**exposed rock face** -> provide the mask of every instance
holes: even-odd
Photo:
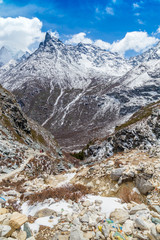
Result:
[[[57,173],[65,170],[70,167],[69,162],[65,161],[63,154],[60,149],[53,136],[45,129],[32,120],[28,119],[26,115],[22,111],[20,107],[17,103],[14,96],[6,90],[0,86],[0,161],[0,167],[1,181],[5,177],[13,175],[25,170],[26,177],[33,177],[38,174],[49,173]],[[4,200],[1,199],[0,202]],[[36,170],[39,169],[39,171]]]
[[[127,122],[117,127],[117,131],[112,135],[105,140],[100,142],[101,141],[95,141],[94,145],[90,145],[84,152],[87,157],[91,156],[92,159],[100,159],[108,157],[112,155],[117,152],[121,152],[138,147],[142,149],[150,151],[150,153],[156,151],[158,155],[159,147],[158,147],[160,136],[160,103],[159,101],[155,103],[147,106],[143,108],[139,111],[134,114]],[[157,151],[156,149],[157,145]],[[155,146],[155,150],[154,149]]]
[[[154,188],[153,184],[149,182],[149,181],[144,178],[140,176],[137,176],[136,181],[136,185],[139,190],[142,194],[146,194],[154,189]]]
[[[118,55],[88,44],[79,44],[76,46],[65,45],[60,40],[53,38],[47,32],[45,40],[33,54],[25,61],[19,64],[14,68],[1,74],[1,82],[3,86],[15,93],[18,101],[27,115],[38,122],[51,131],[59,142],[61,146],[73,149],[79,149],[93,139],[99,137],[103,137],[113,132],[116,125],[129,118],[129,116],[146,104],[157,100],[160,98],[158,66],[159,61],[158,52],[160,47],[158,44],[154,50],[154,57],[140,57],[129,61],[124,59]],[[149,52],[147,56],[153,53]]]

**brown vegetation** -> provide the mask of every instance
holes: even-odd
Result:
[[[35,193],[28,196],[21,195],[21,199],[25,200],[29,200],[30,204],[34,204],[36,202],[42,202],[47,199],[52,198],[53,198],[56,200],[60,200],[64,199],[65,200],[69,200],[76,201],[76,202],[83,196],[89,193],[89,188],[80,184],[77,184],[73,185],[67,185],[62,187],[56,188],[49,188],[49,187],[45,189],[40,192]]]
[[[22,193],[25,191],[22,186],[24,184],[25,180],[23,179],[16,182],[10,181],[12,180],[6,179],[8,180],[2,180],[2,182],[0,182],[0,189],[3,190],[5,189],[5,191],[9,190],[14,189],[19,192]]]
[[[19,212],[20,212],[21,208],[20,204],[16,201],[18,200],[14,200],[10,199],[8,201],[8,205],[6,206],[5,207],[11,211],[9,212],[16,212],[14,211]]]

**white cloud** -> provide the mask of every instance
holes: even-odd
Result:
[[[81,42],[81,43],[92,44],[93,42],[91,39],[87,38],[86,37],[86,33],[82,32],[79,33],[74,35],[73,35],[71,39],[65,41],[66,44],[77,44]]]
[[[33,18],[31,19],[23,17],[11,18],[12,17],[4,18],[0,17],[0,46],[4,45],[16,50],[20,50],[27,51],[30,45],[36,43],[34,42],[39,42],[43,40],[45,34],[41,30],[42,26],[42,22],[37,18]]]
[[[112,15],[114,15],[114,12],[113,8],[109,7],[106,7],[106,10],[107,14]]]
[[[103,49],[109,50],[111,48],[111,44],[107,42],[101,40],[97,40],[94,42],[94,46],[95,45]]]
[[[49,32],[52,38],[53,37],[58,38],[59,40],[60,36],[59,34],[56,30],[55,32],[49,31]]]
[[[4,3],[3,2],[3,0],[0,0],[0,4]]]
[[[113,3],[116,3],[116,0],[112,0]]]
[[[159,34],[160,32],[160,26],[159,26],[156,32],[157,33]]]
[[[130,50],[134,50],[135,52],[139,52],[144,51],[151,47],[159,41],[157,38],[148,36],[147,32],[141,32],[136,31],[132,32],[128,32],[122,40],[114,42],[113,43],[110,50],[114,52],[118,52],[119,54],[124,55],[126,51]]]
[[[108,50],[112,52],[117,52],[121,55],[125,55],[125,53],[129,50],[133,50],[138,53],[141,52],[142,52],[148,49],[158,42],[160,40],[157,38],[148,36],[147,32],[137,31],[133,31],[135,32],[128,32],[123,39],[116,41],[111,44],[102,40],[98,39],[94,41],[86,37],[86,34],[82,32],[78,34],[71,36],[73,37],[65,42],[67,44],[77,44],[81,42],[84,43],[89,44],[93,44],[103,49]],[[157,33],[160,33],[160,26],[157,31]]]
[[[135,9],[140,8],[140,5],[137,3],[133,3],[133,8]]]

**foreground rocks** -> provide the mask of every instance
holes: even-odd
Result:
[[[77,173],[71,183],[78,183],[86,186],[91,187],[92,191],[96,192],[97,194],[101,193],[102,196],[116,196],[121,198],[125,201],[135,201],[140,202],[146,199],[148,204],[155,205],[159,204],[160,192],[160,188],[159,184],[160,180],[160,168],[159,157],[154,157],[145,152],[136,149],[128,152],[116,154],[108,159],[95,164],[91,166],[88,163],[88,166],[82,166]]]
[[[23,214],[17,212],[9,213],[8,209],[4,208],[0,208],[0,239],[3,240],[7,239],[12,240],[16,239],[19,240],[26,240],[26,239],[35,240],[35,239],[32,235],[32,239],[31,238],[27,238],[27,232],[25,231],[24,225],[28,220],[27,216]],[[24,227],[24,230],[21,229],[23,229]]]
[[[73,203],[72,207],[75,211],[71,214],[61,214],[58,224],[52,229],[52,233],[54,232],[53,236],[47,238],[43,231],[37,236],[43,236],[43,239],[60,240],[90,240],[94,239],[97,240],[101,239],[114,240],[116,239],[121,240],[142,239],[151,240],[155,240],[159,239],[160,233],[160,224],[155,223],[155,218],[152,216],[156,216],[160,221],[160,215],[155,212],[151,210],[144,204],[138,204],[134,203],[125,205],[125,209],[115,209],[107,218],[106,214],[101,212],[101,201],[95,201],[91,202],[87,200],[86,202]]]

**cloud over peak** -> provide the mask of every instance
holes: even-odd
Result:
[[[70,39],[65,41],[66,44],[77,44],[81,42],[82,43],[88,44],[92,44],[94,42],[92,40],[86,37],[86,33],[82,32],[79,33],[74,35],[70,38]]]
[[[123,39],[116,41],[115,40],[112,44],[98,39],[94,41],[89,38],[86,37],[86,33],[81,32],[81,33],[73,35],[71,39],[68,40],[64,43],[69,44],[77,44],[80,42],[88,44],[93,44],[103,49],[108,50],[113,52],[117,52],[121,55],[125,55],[126,52],[130,50],[132,50],[138,53],[146,50],[151,47],[159,41],[160,40],[156,38],[147,34],[147,32],[138,31],[134,31],[132,32],[128,32]],[[158,30],[160,33],[160,28]]]

